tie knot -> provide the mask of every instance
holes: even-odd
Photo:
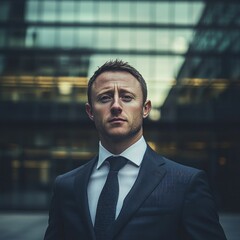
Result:
[[[108,161],[110,165],[110,171],[116,171],[118,172],[128,161],[129,160],[121,156],[116,157],[112,156],[106,159],[106,161]]]

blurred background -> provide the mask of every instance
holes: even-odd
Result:
[[[173,1],[161,0],[136,1],[118,0],[0,0],[0,211],[2,239],[26,239],[28,238],[14,238],[13,229],[9,230],[9,223],[16,219],[15,232],[24,234],[24,225],[18,232],[17,227],[24,223],[24,218],[32,224],[35,218],[37,226],[45,226],[53,182],[56,176],[87,162],[98,151],[98,138],[94,127],[85,113],[86,91],[88,79],[98,67],[106,61],[117,58],[128,62],[139,70],[147,81],[149,94],[153,107],[151,114],[144,124],[145,137],[148,142],[158,153],[181,163],[203,169],[207,172],[223,221],[228,229],[230,216],[234,216],[235,223],[240,224],[236,217],[240,215],[240,80],[240,2],[236,0],[221,1],[213,0],[177,0]],[[29,239],[38,239],[41,227]]]

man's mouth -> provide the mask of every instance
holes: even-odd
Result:
[[[110,123],[123,122],[127,121],[126,120],[122,118],[113,118],[109,120]]]

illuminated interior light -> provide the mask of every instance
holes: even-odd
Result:
[[[157,150],[157,146],[155,142],[149,141],[147,142],[150,147],[154,150],[156,151]]]
[[[65,95],[70,95],[72,91],[72,83],[68,82],[59,82],[58,86],[59,88],[60,94]]]
[[[152,109],[149,115],[149,118],[154,121],[156,121],[160,120],[161,117],[161,113],[159,109]]]

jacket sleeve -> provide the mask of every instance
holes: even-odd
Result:
[[[218,215],[216,205],[210,190],[205,172],[201,171],[191,177],[190,181],[189,186],[185,194],[183,211],[182,214],[182,219],[184,231],[185,239],[198,240],[226,240],[226,237],[222,228],[220,224]]]
[[[59,181],[59,177],[57,177],[54,183],[52,200],[51,201],[49,212],[49,216],[48,225],[47,229],[45,233],[44,240],[64,240],[63,225],[62,221],[60,205],[61,197],[59,196],[60,194],[60,190],[58,189]]]

